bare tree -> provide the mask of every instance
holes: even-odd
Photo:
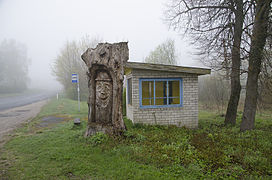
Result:
[[[246,96],[244,110],[243,114],[242,121],[240,128],[241,131],[250,130],[254,128],[255,117],[257,104],[258,88],[258,77],[261,70],[261,63],[264,58],[263,53],[266,40],[268,33],[267,33],[269,21],[269,14],[271,10],[271,6],[272,0],[258,0],[256,10],[253,29],[251,40],[251,46],[249,56],[249,62],[248,75],[246,89]]]
[[[247,54],[250,43],[249,35],[251,31],[252,24],[251,17],[254,6],[253,1],[237,0],[172,0],[166,12],[167,21],[169,22],[170,26],[177,30],[185,30],[185,32],[191,35],[193,43],[199,47],[199,55],[202,55],[202,59],[205,64],[217,70],[226,69],[228,73],[231,68],[230,76],[231,80],[231,92],[225,119],[225,124],[235,125],[238,105],[240,97],[241,88],[240,79],[242,60],[247,59]]]
[[[272,104],[272,11],[270,11],[269,21],[268,28],[268,36],[266,42],[265,50],[263,55],[264,55],[262,63],[261,70],[259,77],[258,96],[258,100],[257,107],[259,110],[266,109],[270,108],[271,110]]]
[[[144,61],[148,63],[166,64],[173,64],[171,65],[177,64],[177,57],[175,49],[175,44],[174,40],[170,39],[167,39],[166,41],[156,47],[155,50],[151,51],[149,55],[146,57]]]
[[[261,110],[270,108],[271,110],[272,104],[272,51],[270,47],[270,50],[267,49],[264,54],[265,56],[263,61],[262,64],[261,72],[259,76],[258,95],[258,100],[257,107],[261,112]]]
[[[87,99],[88,95],[88,89],[87,84],[88,86],[87,76],[86,74],[87,68],[83,61],[82,63],[81,56],[81,54],[88,48],[93,48],[98,44],[96,43],[101,42],[101,38],[97,37],[93,38],[88,37],[90,36],[85,36],[79,41],[67,41],[64,46],[61,50],[56,59],[53,65],[52,70],[53,75],[55,75],[58,81],[63,85],[65,90],[68,97],[72,99],[76,99],[77,98],[76,93],[77,93],[75,85],[71,83],[71,74],[73,73],[77,73],[79,77],[79,84],[81,91],[81,100],[83,99]]]

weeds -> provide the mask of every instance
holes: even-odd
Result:
[[[0,161],[11,164],[7,170],[0,162],[0,168],[6,171],[5,175],[10,179],[67,179],[71,178],[78,179],[195,179],[270,179],[272,175],[272,161],[271,157],[272,151],[271,115],[262,116],[258,116],[256,122],[256,129],[248,132],[240,133],[238,126],[234,127],[228,127],[222,126],[224,118],[209,112],[200,112],[199,123],[199,129],[193,130],[172,126],[168,126],[133,124],[128,119],[124,119],[127,129],[122,137],[110,137],[102,133],[98,133],[90,138],[84,138],[83,135],[86,128],[86,120],[87,112],[82,113],[75,112],[71,114],[72,117],[80,115],[83,119],[81,127],[74,127],[72,121],[65,122],[52,129],[42,130],[42,133],[34,133],[27,135],[28,131],[33,131],[30,124],[27,129],[23,129],[9,142],[5,146],[1,155]],[[64,100],[59,102],[52,102],[45,108],[41,114],[56,114],[56,107],[59,107],[58,111],[67,115],[71,109],[65,107],[71,104],[76,104],[76,102]],[[237,120],[240,121],[240,115]]]

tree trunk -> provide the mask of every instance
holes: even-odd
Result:
[[[271,8],[271,4],[272,0],[259,0],[255,2],[257,2],[256,13],[254,23],[252,36],[251,41],[251,45],[249,57],[249,62],[248,75],[246,87],[246,96],[244,110],[243,114],[242,121],[240,128],[241,131],[250,130],[254,128],[255,117],[257,104],[258,88],[258,77],[261,69],[261,65],[263,57],[263,52],[267,35],[268,22],[268,18],[269,12]]]
[[[240,80],[240,68],[241,64],[240,53],[240,49],[242,30],[244,18],[243,11],[243,2],[244,1],[240,0],[238,1],[237,2],[237,8],[235,12],[235,16],[234,35],[234,40],[232,50],[232,57],[231,78],[231,92],[225,119],[225,122],[224,120],[225,125],[230,124],[234,126],[236,124],[236,120],[237,110],[239,102],[240,96],[241,87]]]
[[[108,43],[99,43],[95,49],[89,48],[82,56],[82,58],[86,64],[88,68],[88,75],[89,99],[88,101],[89,111],[87,128],[85,136],[90,136],[98,132],[102,132],[111,135],[118,135],[122,134],[125,129],[125,125],[123,121],[122,106],[123,79],[124,77],[124,66],[128,59],[128,47],[127,42],[121,42],[119,43],[110,44]]]

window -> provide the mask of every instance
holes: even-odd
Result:
[[[127,80],[127,92],[128,100],[128,104],[132,105],[132,84],[131,80],[132,82],[131,78]]]
[[[172,79],[140,79],[140,107],[175,107],[182,106],[182,79],[180,78],[174,78]]]

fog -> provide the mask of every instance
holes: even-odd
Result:
[[[50,67],[62,47],[67,40],[78,40],[87,34],[91,37],[98,36],[110,43],[122,41],[129,41],[129,61],[141,61],[158,45],[168,38],[174,39],[176,44],[176,50],[179,56],[178,65],[193,66],[200,65],[196,58],[190,55],[193,50],[189,43],[176,32],[169,30],[168,26],[163,22],[163,11],[165,7],[166,0],[117,0],[113,1],[101,0],[97,1],[91,0],[0,0],[0,41],[7,39],[13,39],[26,45],[28,57],[32,60],[29,69],[30,87],[35,88],[54,88],[58,89],[62,88],[52,75]]]

